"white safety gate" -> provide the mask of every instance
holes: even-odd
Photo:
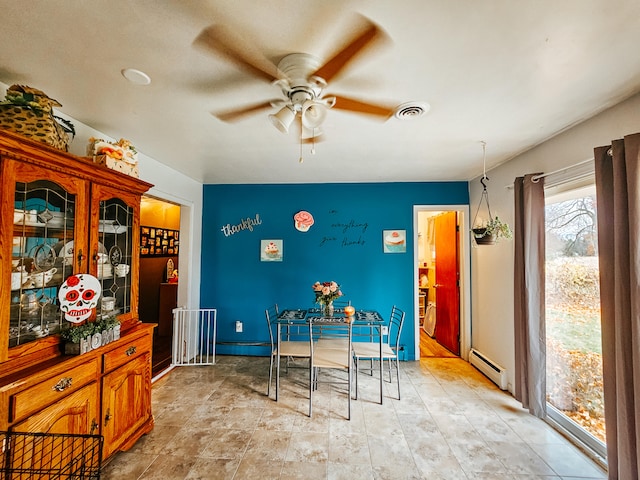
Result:
[[[215,365],[216,328],[216,309],[193,309],[177,308],[172,311],[174,315],[172,361],[174,366]]]

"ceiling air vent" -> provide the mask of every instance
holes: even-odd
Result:
[[[399,119],[411,119],[419,117],[425,115],[429,111],[430,107],[428,103],[424,102],[410,102],[400,105],[396,110],[394,116]]]

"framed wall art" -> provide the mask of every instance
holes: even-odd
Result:
[[[179,231],[170,229],[147,226],[141,226],[140,231],[140,257],[174,256],[179,254]]]
[[[406,253],[406,230],[383,230],[383,253]]]
[[[283,240],[279,239],[280,240],[261,240],[260,255],[260,261],[283,261]]]

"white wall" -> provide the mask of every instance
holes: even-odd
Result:
[[[181,205],[180,245],[179,266],[180,278],[178,294],[178,305],[193,308],[199,308],[201,240],[202,210],[202,195],[203,185],[144,154],[138,147],[139,157],[139,171],[141,179],[155,185],[148,193],[155,197],[173,202]],[[119,140],[110,137],[56,110],[55,114],[72,121],[76,130],[76,135],[69,147],[70,153],[80,156],[87,156],[88,138],[93,137],[108,140]],[[1,99],[5,96],[7,85],[0,83]],[[126,132],[122,132],[120,136],[129,140],[135,145],[135,139],[129,137]]]
[[[593,147],[611,144],[611,140],[630,134],[640,132],[640,94],[631,98],[558,135],[550,140],[487,172],[489,179],[487,183],[492,214],[497,215],[513,226],[514,210],[514,189],[505,187],[513,184],[515,178],[529,173],[550,172],[593,158]],[[509,390],[513,393],[514,374],[513,279],[513,241],[502,241],[494,246],[480,246],[472,249],[472,272],[471,276],[472,294],[472,347],[480,351],[507,369],[509,377]],[[470,197],[471,211],[475,214],[482,190],[479,177],[470,182]],[[492,145],[487,144],[488,151]]]

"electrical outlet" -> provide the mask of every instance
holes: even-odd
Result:
[[[235,324],[235,331],[238,333],[242,333],[243,331],[243,324],[242,322],[238,320]]]
[[[386,326],[382,326],[382,334],[384,335],[388,335],[388,327]]]

